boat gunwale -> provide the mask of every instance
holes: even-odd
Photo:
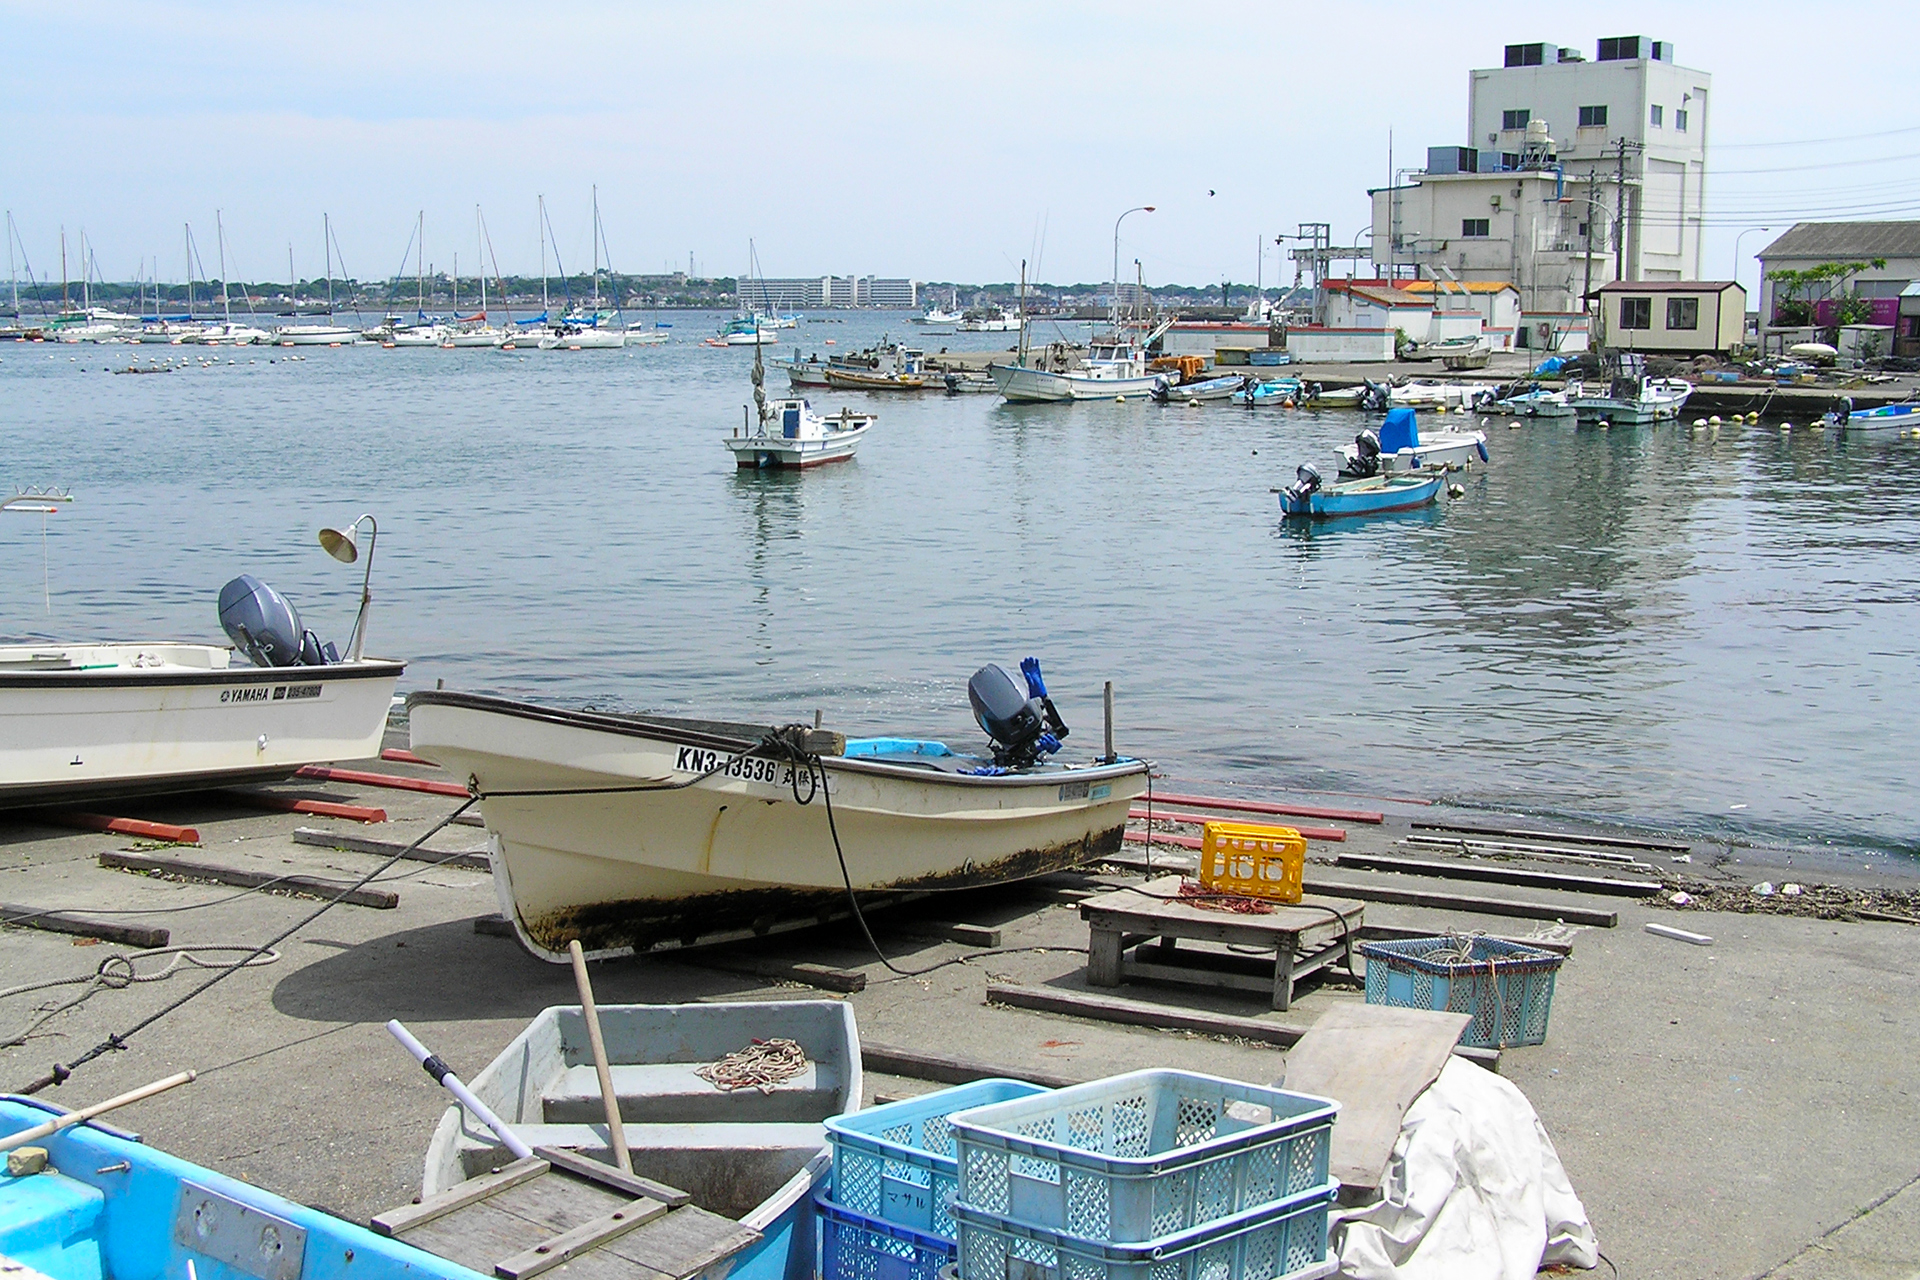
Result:
[[[409,718],[416,704],[513,716],[568,727],[607,732],[624,737],[663,740],[673,744],[750,754],[761,742],[760,734],[771,727],[643,715],[617,715],[549,707],[483,695],[437,690],[419,690],[407,696]],[[1056,786],[1064,782],[1120,777],[1149,772],[1151,762],[1124,757],[1113,763],[1066,767],[1061,771],[1035,773],[961,774],[855,757],[822,756],[821,767],[894,779],[973,787]],[[754,737],[741,737],[712,732],[708,729],[750,729]]]
[[[319,665],[260,668],[249,666],[201,669],[164,668],[87,670],[49,668],[38,671],[0,671],[0,689],[47,688],[52,686],[90,688],[248,684],[399,678],[407,666],[403,660],[364,659],[354,662]],[[109,644],[57,646],[64,648],[115,647]],[[128,649],[147,647],[127,644]]]

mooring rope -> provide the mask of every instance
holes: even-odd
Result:
[[[699,1068],[694,1073],[725,1093],[747,1088],[757,1088],[764,1094],[770,1094],[774,1086],[802,1074],[810,1063],[803,1049],[794,1039],[775,1038],[766,1040],[755,1039],[747,1046]]]

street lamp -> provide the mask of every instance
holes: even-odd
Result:
[[[359,661],[364,650],[366,625],[370,604],[370,579],[373,556],[377,541],[377,522],[371,514],[363,514],[342,529],[322,528],[317,539],[330,556],[343,563],[352,564],[359,558],[356,536],[358,528],[364,521],[370,529],[360,606],[350,639],[347,661]]]
[[[1113,243],[1113,281],[1112,312],[1117,322],[1118,310],[1118,270],[1119,254],[1118,247],[1120,226],[1126,217],[1135,212],[1144,212],[1151,213],[1155,211],[1155,206],[1141,206],[1126,210],[1116,219]]]
[[[1736,251],[1732,279],[1738,284],[1738,275],[1742,261],[1740,247],[1745,235],[1755,231],[1770,232],[1771,227],[1751,227],[1741,231],[1736,237]],[[1756,308],[1759,300],[1756,298]]]

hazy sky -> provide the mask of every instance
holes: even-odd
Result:
[[[86,230],[104,277],[127,280],[156,259],[162,280],[183,276],[182,224],[191,221],[202,261],[216,269],[215,209],[222,212],[233,278],[283,278],[290,240],[301,276],[320,275],[322,212],[330,213],[347,269],[364,280],[395,275],[421,209],[430,264],[473,274],[478,203],[505,273],[538,271],[535,195],[545,194],[561,261],[572,271],[589,263],[590,187],[596,182],[613,263],[627,273],[686,267],[690,250],[702,275],[742,272],[751,236],[766,276],[848,273],[969,281],[1012,280],[1023,256],[1049,281],[1103,280],[1112,272],[1114,217],[1132,205],[1156,205],[1123,226],[1123,275],[1137,256],[1150,283],[1250,281],[1258,243],[1305,221],[1329,221],[1346,244],[1370,221],[1366,187],[1387,181],[1389,129],[1399,165],[1418,164],[1427,146],[1465,142],[1468,69],[1499,64],[1504,43],[1547,39],[1592,53],[1598,36],[1640,34],[1677,43],[1678,62],[1713,74],[1706,276],[1731,271],[1738,229],[1810,216],[1920,217],[1920,81],[1912,73],[1920,8],[1905,0],[1858,5],[1613,3],[1600,10],[1418,4],[879,4],[311,3],[50,5],[0,2],[8,53],[0,95],[0,204],[12,211],[35,273],[58,280],[58,232]],[[1264,279],[1293,276],[1283,251],[1267,248]]]

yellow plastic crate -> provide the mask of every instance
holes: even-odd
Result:
[[[1244,823],[1215,821],[1204,824],[1198,875],[1203,886],[1214,891],[1294,903],[1302,899],[1306,841],[1296,829]]]

